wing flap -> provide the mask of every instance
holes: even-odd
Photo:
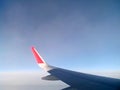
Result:
[[[58,78],[52,75],[49,75],[41,78],[44,80],[48,80],[53,81],[60,80]]]

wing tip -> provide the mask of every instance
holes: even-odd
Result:
[[[38,52],[34,46],[31,47],[31,48],[34,56],[38,64],[44,64],[45,63],[41,56],[40,56]]]
[[[36,48],[33,46],[31,46],[32,51],[34,49]]]
[[[51,70],[55,67],[52,66],[49,66],[40,55],[37,50],[36,50],[34,46],[31,47],[33,55],[35,58],[38,65],[43,69],[47,71]]]

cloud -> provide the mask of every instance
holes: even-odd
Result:
[[[56,83],[61,85],[64,84],[60,82],[62,81],[52,81],[54,82],[50,81],[41,80],[41,76],[42,77],[46,75],[48,74],[45,74],[37,72],[2,72],[0,75],[1,79],[0,77],[0,85],[4,85],[2,86],[7,85],[11,85],[9,86],[16,85],[42,85],[40,86],[48,85],[48,86]]]
[[[61,90],[61,89],[69,86],[64,83],[60,81],[47,81],[41,80],[41,77],[46,75],[48,74],[45,74],[37,72],[25,72],[21,71],[23,72],[4,72],[0,73],[0,78],[1,76],[0,81],[0,88],[3,90],[34,90],[32,89],[39,90],[46,90],[50,89],[48,90],[54,90],[52,89],[57,90]]]

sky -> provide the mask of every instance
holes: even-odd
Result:
[[[73,0],[42,0],[0,0],[0,58],[0,72],[24,71],[42,71],[37,65],[33,56],[31,52],[31,47],[34,45],[41,55],[45,60],[47,62],[52,65],[72,70],[82,71],[86,70],[87,71],[120,71],[120,10],[120,4],[119,0]]]

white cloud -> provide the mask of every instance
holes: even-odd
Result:
[[[0,81],[0,85],[11,85],[9,86],[14,85],[42,85],[40,86],[48,85],[48,86],[53,84],[54,86],[54,84],[59,85],[57,84],[61,85],[63,84],[63,85],[65,84],[60,81],[49,81],[41,80],[41,77],[46,76],[44,75],[48,75],[46,73],[44,74],[37,72],[4,72],[0,74],[0,78],[1,76]]]

